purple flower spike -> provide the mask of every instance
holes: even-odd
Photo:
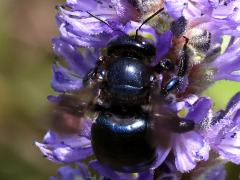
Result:
[[[216,151],[223,157],[237,164],[240,164],[240,93],[238,93],[231,99],[228,105],[226,110],[220,113],[217,113],[218,116],[214,118],[214,120],[211,125],[203,134],[207,140],[208,140],[211,147]]]
[[[56,163],[62,163],[68,165],[59,169],[57,178],[52,176],[52,180],[92,179],[98,177],[102,179],[126,180],[179,179],[182,173],[190,172],[197,173],[202,172],[198,167],[213,162],[209,152],[215,151],[223,158],[240,165],[240,93],[236,94],[229,102],[225,110],[215,112],[211,109],[213,102],[207,97],[198,97],[206,88],[218,80],[229,80],[240,81],[240,0],[230,0],[143,0],[127,0],[66,0],[65,4],[57,6],[58,13],[56,19],[61,35],[52,41],[53,49],[56,55],[65,61],[54,62],[51,86],[59,95],[47,97],[51,102],[55,103],[56,110],[53,114],[53,120],[57,125],[53,130],[49,130],[42,142],[34,142],[47,159]],[[92,123],[104,131],[99,130],[99,134],[106,132],[116,133],[116,142],[121,141],[122,134],[127,135],[126,131],[116,132],[116,126],[121,126],[114,121],[126,122],[134,120],[139,117],[150,125],[143,128],[145,132],[139,131],[140,126],[133,124],[127,126],[128,131],[140,133],[144,138],[155,136],[149,140],[151,157],[157,156],[155,162],[148,166],[140,165],[145,168],[143,172],[124,173],[114,170],[109,163],[95,159],[92,144],[96,142],[96,147],[105,140],[97,137],[91,143],[91,133],[96,132]],[[212,168],[213,172],[204,172],[203,177],[210,180],[225,176],[224,166]],[[226,48],[221,50],[226,34],[231,39]],[[101,121],[113,122],[113,128],[105,127],[105,122],[101,125]],[[126,149],[126,154],[134,146],[135,138],[133,142]],[[126,158],[124,152],[119,152],[120,157]],[[111,39],[119,38],[119,44]],[[142,71],[146,72],[146,78],[142,76]],[[117,76],[118,71],[125,77]],[[95,156],[101,157],[101,152]],[[104,112],[104,119],[100,116]],[[129,92],[135,96],[130,97]],[[133,103],[128,99],[133,99]],[[108,151],[107,155],[112,153]],[[87,91],[91,92],[90,96]]]

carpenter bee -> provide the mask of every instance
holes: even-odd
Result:
[[[189,131],[193,129],[194,125],[193,121],[185,121],[172,113],[166,106],[168,94],[178,88],[187,72],[189,64],[189,56],[187,52],[187,48],[189,40],[187,37],[181,37],[184,41],[181,52],[177,58],[177,64],[168,59],[163,59],[156,65],[152,67],[151,63],[156,54],[156,47],[147,39],[139,34],[141,27],[156,15],[163,11],[162,8],[145,20],[136,30],[135,35],[124,34],[110,40],[98,60],[95,67],[83,78],[84,88],[74,95],[70,95],[64,94],[60,96],[60,100],[57,102],[58,108],[56,112],[57,116],[62,115],[68,120],[63,126],[58,128],[62,130],[68,125],[72,125],[70,131],[75,132],[81,125],[81,118],[86,117],[93,119],[93,124],[91,128],[91,136],[92,146],[96,157],[101,163],[121,172],[138,172],[143,171],[150,167],[157,158],[156,150],[158,145],[162,143],[160,138],[156,138],[156,134],[161,134],[162,137],[167,138],[166,132],[172,132],[181,133]],[[169,78],[168,72],[175,72],[175,76]],[[168,80],[163,82],[160,77],[168,76]],[[106,24],[108,24],[92,14],[88,14],[92,16]],[[79,123],[73,123],[75,118],[79,120]]]

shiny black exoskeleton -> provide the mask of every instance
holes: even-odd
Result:
[[[187,46],[189,39],[183,36],[184,31],[178,32],[174,32],[175,27],[179,25],[187,26],[180,20],[173,24],[173,35],[182,37],[183,46],[178,57],[174,60],[178,62],[177,64],[167,59],[161,59],[156,66],[151,64],[156,54],[156,48],[154,44],[139,34],[138,32],[143,25],[163,10],[162,8],[148,18],[137,28],[134,36],[131,36],[120,30],[112,28],[109,24],[87,11],[87,13],[114,30],[122,32],[122,34],[112,39],[107,45],[105,49],[102,49],[101,54],[94,69],[87,75],[83,79],[86,89],[91,90],[95,95],[86,108],[98,113],[93,122],[91,130],[92,145],[95,155],[99,162],[118,171],[131,173],[136,172],[143,171],[152,166],[157,157],[156,150],[160,140],[153,137],[160,132],[154,131],[154,125],[158,131],[164,129],[163,132],[172,132],[181,133],[189,131],[194,128],[194,123],[190,120],[186,121],[178,117],[175,113],[169,112],[165,105],[166,102],[165,97],[172,91],[176,89],[181,85],[188,70],[188,59]],[[162,136],[167,138],[164,133],[160,133]],[[182,30],[187,27],[182,27]]]
[[[149,93],[151,82],[151,73],[149,67],[149,61],[155,54],[155,47],[151,44],[140,37],[136,39],[132,37],[125,35],[126,36],[121,36],[113,40],[108,44],[107,49],[107,57],[108,55],[111,61],[107,71],[106,84],[106,90],[114,104],[118,103],[124,104],[128,106],[131,102],[132,105],[140,104],[144,101],[146,101],[147,96]]]
[[[149,167],[153,163],[156,158],[155,151],[155,147],[151,143],[152,138],[151,135],[151,131],[149,127],[149,120],[146,114],[138,113],[134,115],[127,115],[127,113],[121,115],[110,112],[101,112],[92,127],[92,143],[95,154],[98,160],[104,164],[110,166],[114,169],[125,172],[133,172],[142,171]]]
[[[151,78],[152,72],[150,66],[150,60],[155,54],[155,47],[141,37],[135,38],[130,36],[124,35],[110,41],[107,47],[107,54],[108,60],[107,65],[103,71],[106,71],[103,83],[103,90],[110,101],[111,106],[100,113],[92,127],[92,143],[95,154],[98,160],[104,164],[110,166],[118,171],[131,172],[141,171],[149,167],[153,163],[156,158],[155,149],[151,142],[152,138],[152,133],[150,127],[150,120],[147,113],[142,112],[140,107],[148,101],[151,82]]]
[[[106,89],[109,93],[114,103],[121,103],[119,102],[126,104],[130,102],[130,101],[135,104],[140,103],[144,100],[148,93],[149,88],[150,84],[150,73],[148,69],[144,64],[143,62],[139,61],[139,59],[130,57],[122,57],[117,59],[114,63],[110,65],[107,76],[107,85]]]
[[[98,107],[99,114],[94,123],[91,130],[92,136],[92,143],[94,152],[97,158],[101,163],[109,166],[119,171],[128,172],[138,172],[150,167],[152,163],[156,160],[156,145],[152,142],[153,138],[153,133],[151,127],[151,118],[149,118],[149,114],[142,109],[142,106],[149,103],[150,95],[152,89],[154,86],[155,73],[160,73],[158,69],[165,70],[172,70],[174,65],[167,60],[163,60],[156,68],[150,66],[151,61],[155,54],[156,49],[153,45],[141,36],[135,36],[123,35],[111,40],[108,44],[106,50],[106,54],[98,65],[98,68],[94,70],[95,74],[101,79],[101,91],[104,95],[104,102],[108,100],[108,106],[100,103]],[[182,58],[177,76],[171,79],[162,89],[161,93],[165,94],[172,90],[178,86],[186,68],[186,59]]]

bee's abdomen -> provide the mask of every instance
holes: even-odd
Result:
[[[97,158],[101,163],[109,166],[116,170],[124,172],[137,172],[145,170],[150,167],[156,158],[155,149],[151,144],[151,133],[149,127],[149,123],[146,116],[142,115],[138,117],[124,118],[123,117],[119,118],[111,113],[107,112],[102,112],[98,117],[92,127],[92,143],[95,154]]]

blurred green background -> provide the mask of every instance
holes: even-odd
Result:
[[[41,140],[48,128],[48,120],[47,115],[49,103],[47,102],[46,96],[54,92],[50,89],[51,70],[51,66],[54,55],[51,48],[51,38],[58,35],[57,28],[55,24],[55,5],[63,1],[51,0],[0,0],[0,95],[0,180],[42,180],[47,179],[51,175],[55,175],[58,166],[44,159],[39,151],[33,144],[33,140]],[[236,92],[240,90],[240,83],[226,82],[219,82],[204,93],[210,96],[215,100],[215,109],[224,108],[228,99]],[[228,165],[228,168],[235,179],[240,171],[239,167],[232,165]]]

